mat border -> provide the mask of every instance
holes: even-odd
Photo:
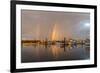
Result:
[[[69,4],[59,3],[55,3],[41,2],[27,1],[11,1],[10,4],[11,5],[10,8],[10,16],[11,14],[10,19],[10,24],[11,24],[10,28],[11,26],[10,31],[10,49],[11,47],[10,53],[11,51],[10,58],[10,71],[13,72],[22,72],[37,71],[41,71],[50,70],[54,70],[69,69],[73,69],[86,68],[97,67],[97,6],[95,5],[88,5],[74,4]],[[94,9],[94,25],[95,23],[94,28],[94,64],[82,65],[67,66],[52,67],[48,67],[38,68],[30,68],[20,69],[16,69],[16,6],[17,4],[24,5],[31,5],[46,6],[61,7],[68,7],[77,8],[81,8]]]

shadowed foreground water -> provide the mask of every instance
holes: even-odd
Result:
[[[67,60],[65,61],[70,60],[83,60],[91,58],[90,57],[90,47],[88,47],[84,45],[71,46],[71,45],[64,46],[58,45],[49,45],[47,46],[43,45],[39,45],[27,44],[25,45],[26,44],[22,45],[21,54],[21,61],[22,63],[31,62],[40,62],[55,61],[62,61]]]

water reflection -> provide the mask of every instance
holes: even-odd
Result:
[[[60,44],[52,45],[44,45],[34,44],[30,44],[26,43],[28,44],[24,44],[22,45],[21,58],[22,60],[21,61],[25,63],[26,62],[39,62],[52,61],[56,61],[71,60],[78,60],[89,59],[90,57],[90,47],[85,45],[64,45],[66,44],[58,45]]]

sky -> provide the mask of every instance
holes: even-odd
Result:
[[[61,40],[65,37],[67,39],[83,39],[90,38],[90,15],[89,13],[69,12],[63,12],[49,11],[29,10],[21,10],[21,20],[22,36],[22,40],[43,40],[47,38],[50,40]]]

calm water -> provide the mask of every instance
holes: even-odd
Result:
[[[29,44],[25,44],[23,45],[22,46],[21,55],[22,63],[29,62],[43,62],[47,61],[45,62],[50,61],[62,61],[67,60],[65,61],[70,60],[80,60],[89,59],[90,57],[90,48],[84,45],[71,46],[71,45],[64,46],[60,45],[47,45],[49,46],[45,45],[47,46],[43,45],[39,45]]]

